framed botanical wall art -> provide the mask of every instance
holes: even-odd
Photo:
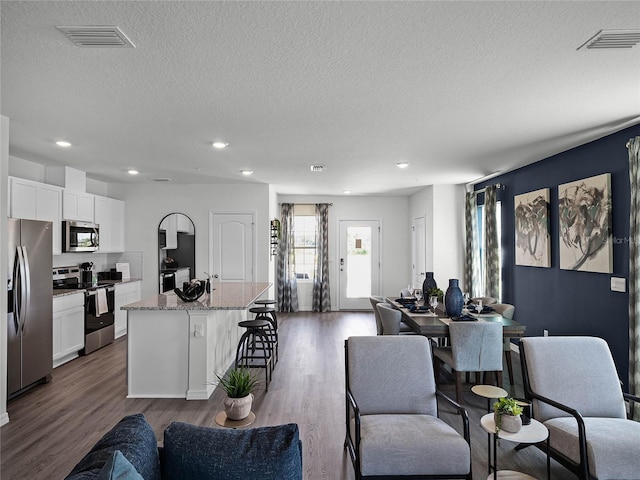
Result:
[[[560,268],[564,269],[606,273],[612,273],[612,262],[611,189],[610,172],[600,175],[564,184],[558,186],[559,230],[559,246]]]
[[[514,196],[515,218],[515,261],[516,265],[544,267],[548,268],[551,264],[550,237],[549,208],[550,192],[548,188],[538,190]]]

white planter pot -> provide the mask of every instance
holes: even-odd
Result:
[[[233,420],[241,420],[245,418],[250,414],[254,396],[251,392],[249,395],[239,398],[226,397],[223,401],[223,407],[228,419]]]
[[[500,421],[498,421],[498,414],[494,412],[494,418],[496,425],[500,424],[500,429],[506,432],[517,433],[522,427],[522,423],[520,414],[516,416],[508,415],[501,415]]]

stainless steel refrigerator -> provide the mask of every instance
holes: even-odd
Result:
[[[7,382],[9,399],[41,382],[47,382],[51,379],[52,367],[52,222],[8,218],[8,317]]]

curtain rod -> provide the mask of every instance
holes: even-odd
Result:
[[[494,185],[496,189],[501,190],[505,189],[506,185],[499,183],[498,183]],[[474,190],[474,193],[477,194],[485,192],[487,187],[482,188],[477,190]]]

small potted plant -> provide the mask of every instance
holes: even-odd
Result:
[[[521,429],[522,423],[520,415],[523,410],[522,408],[514,398],[508,397],[497,399],[493,406],[494,410],[494,419],[496,427],[496,435],[500,429],[506,432],[516,433]]]
[[[443,301],[444,294],[442,290],[436,287],[437,288],[433,288],[429,289],[428,294],[429,298],[431,296],[436,296],[439,302]]]
[[[233,420],[241,420],[249,416],[251,409],[254,396],[252,392],[258,381],[254,374],[247,368],[234,368],[228,372],[226,376],[222,376],[215,374],[219,381],[219,386],[223,388],[227,396],[223,401],[223,407],[228,419]]]

